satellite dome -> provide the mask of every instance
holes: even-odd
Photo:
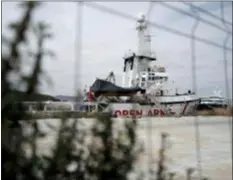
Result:
[[[143,13],[139,13],[138,18],[138,20],[142,20],[140,21],[145,20],[145,14]]]

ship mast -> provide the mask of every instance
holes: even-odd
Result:
[[[144,14],[140,14],[138,19],[136,28],[138,32],[138,48],[136,53],[130,52],[126,53],[124,59],[123,78],[122,83],[123,81],[123,87],[131,87],[140,86],[144,83],[141,83],[142,79],[141,75],[143,72],[148,70],[150,66],[149,63],[156,60],[156,58],[152,55],[151,50],[151,44],[150,36],[148,30],[148,25]]]
[[[151,54],[151,42],[150,35],[148,33],[148,25],[144,14],[140,14],[138,20],[137,19],[137,24],[136,28],[138,32],[138,55],[150,56]]]

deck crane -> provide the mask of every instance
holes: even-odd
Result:
[[[113,71],[111,71],[105,80],[114,84],[116,83],[115,75]]]

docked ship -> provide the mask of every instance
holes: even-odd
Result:
[[[123,58],[123,70],[122,85],[120,86],[116,85],[115,81],[114,72],[110,73],[107,79],[101,79],[97,78],[88,91],[86,99],[86,104],[79,108],[83,110],[107,112],[105,111],[111,111],[114,116],[137,116],[141,117],[148,116],[180,116],[193,114],[201,100],[199,99],[196,94],[190,90],[186,92],[180,93],[168,87],[169,75],[164,67],[159,65],[155,56],[155,53],[151,52],[151,40],[148,29],[148,25],[144,15],[140,15],[137,21],[138,43],[138,48],[137,52],[128,51]]]
[[[155,116],[181,116],[193,114],[200,102],[200,100],[195,93],[190,90],[186,92],[181,93],[176,90],[176,88],[171,89],[168,85],[170,80],[166,68],[158,64],[155,55],[155,53],[151,52],[151,41],[148,29],[148,25],[144,15],[142,15],[138,18],[136,27],[138,34],[138,47],[137,52],[128,51],[123,58],[123,69],[122,86],[116,85],[114,73],[112,71],[106,79],[101,79],[97,78],[90,88],[84,93],[85,95],[83,102],[67,101],[58,102],[48,101],[39,103],[40,106],[38,110],[38,102],[24,102],[30,112],[37,111],[74,111],[97,112],[111,112],[114,117],[122,116],[127,117],[134,116],[138,117]]]
[[[228,100],[222,96],[221,90],[220,89],[216,87],[215,90],[214,90],[212,95],[208,97],[203,97],[199,99],[201,99],[200,103],[197,108],[197,110],[205,110],[222,109],[227,109],[229,106],[229,100]]]

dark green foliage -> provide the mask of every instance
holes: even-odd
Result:
[[[85,180],[98,179],[127,179],[128,173],[132,171],[137,152],[135,148],[136,142],[135,132],[136,124],[135,120],[130,120],[125,124],[125,133],[114,136],[114,129],[113,122],[109,115],[104,115],[98,116],[92,130],[89,134],[76,126],[81,125],[77,119],[69,120],[65,117],[61,121],[60,129],[58,131],[58,135],[51,155],[38,154],[38,140],[42,138],[47,138],[47,134],[42,132],[38,122],[33,120],[29,121],[19,121],[29,119],[20,101],[32,101],[57,100],[49,96],[39,94],[38,90],[41,74],[43,74],[42,63],[44,55],[54,56],[53,52],[43,49],[45,40],[52,37],[52,34],[48,31],[50,26],[43,22],[35,23],[31,22],[34,11],[40,3],[32,1],[20,3],[20,5],[24,10],[24,14],[20,20],[9,25],[10,29],[15,33],[15,38],[11,40],[4,37],[4,42],[10,53],[6,55],[2,55],[2,133],[2,179],[21,180],[37,180],[42,179],[46,180],[63,179],[81,179]],[[27,45],[27,33],[33,33],[37,40],[37,52],[31,52],[28,47],[28,58],[34,59],[34,64],[29,75],[24,75],[21,71],[22,58],[20,48],[21,45]],[[7,77],[14,72],[20,78],[20,83],[26,84],[26,88],[23,92]],[[71,171],[69,168],[70,164],[75,164],[76,168]],[[25,129],[31,129],[31,134],[25,134]],[[88,143],[85,141],[86,137],[90,137],[91,141]],[[102,145],[98,149],[95,139]]]
[[[20,46],[25,44],[27,41],[27,34],[32,24],[31,20],[34,12],[36,8],[41,3],[33,1],[28,1],[20,4],[20,6],[24,8],[24,13],[22,17],[19,21],[12,23],[9,26],[14,33],[14,38],[11,40],[5,38],[6,47],[8,48],[9,52],[8,54],[2,54],[2,58],[1,62],[2,68],[2,90],[1,94],[2,96],[2,106],[1,110],[2,114],[2,158],[2,179],[37,179],[34,170],[37,165],[37,157],[28,158],[25,153],[24,143],[27,143],[28,139],[23,135],[23,131],[21,123],[19,120],[24,118],[26,114],[23,109],[22,104],[18,103],[16,106],[15,103],[17,100],[21,101],[26,99],[30,99],[36,93],[38,81],[38,77],[40,76],[40,71],[41,64],[37,62],[41,62],[42,58],[41,56],[36,59],[35,68],[36,73],[31,73],[33,74],[26,77],[32,80],[27,82],[27,88],[26,93],[20,93],[16,87],[12,85],[15,84],[8,78],[12,73],[20,77],[23,83],[25,76],[23,76],[21,71],[20,66],[22,62],[21,55]],[[38,40],[43,42],[44,36],[42,39],[41,36]],[[31,144],[35,144],[35,142],[30,141]],[[40,51],[35,54],[40,54]],[[18,111],[19,108],[23,111]],[[34,127],[35,131],[36,131],[35,125]]]
[[[89,179],[105,180],[110,179],[123,179],[121,180],[127,179],[127,174],[133,170],[133,165],[136,159],[137,151],[135,151],[136,143],[135,136],[136,120],[132,120],[126,121],[124,132],[121,133],[114,136],[113,120],[106,116],[107,117],[99,117],[96,124],[92,130],[93,140],[93,144],[90,145],[90,154],[87,159],[87,171],[90,178]]]
[[[39,145],[38,140],[42,139],[51,138],[47,134],[42,131],[38,122],[28,117],[20,101],[36,101],[57,100],[50,96],[39,94],[38,86],[40,82],[43,73],[42,64],[43,57],[47,55],[54,58],[54,52],[43,49],[45,41],[53,36],[49,31],[49,25],[44,22],[34,23],[31,22],[34,11],[40,3],[33,1],[28,1],[20,4],[24,11],[22,18],[17,22],[11,23],[9,26],[15,34],[14,39],[10,40],[4,37],[3,43],[7,46],[10,53],[6,55],[2,55],[2,122],[2,179],[5,180],[91,180],[124,180],[128,179],[128,175],[134,170],[134,166],[140,149],[136,147],[136,119],[125,120],[122,131],[118,131],[114,126],[114,122],[108,113],[96,116],[91,130],[84,130],[80,127],[82,124],[79,119],[70,118],[71,113],[61,114],[61,122],[51,155],[38,153]],[[21,71],[20,66],[22,62],[21,52],[19,47],[28,41],[27,36],[31,31],[36,38],[37,52],[29,52],[29,57],[34,60],[34,64],[29,75],[25,76]],[[165,150],[164,141],[167,135],[163,133],[157,172],[153,174],[153,179],[163,180],[168,179],[172,180],[175,173],[165,173],[166,169],[164,164],[165,158]],[[20,79],[20,83],[26,84],[26,88],[24,92],[19,91],[19,87],[13,85],[14,83],[8,78],[11,73],[16,73]],[[51,131],[58,131],[53,125],[48,125]],[[32,131],[28,134],[24,131],[29,129]],[[72,164],[74,167],[70,168]],[[30,121],[25,120],[30,119]]]
[[[35,8],[41,4],[39,2],[31,1],[27,1],[29,2],[24,2],[19,5],[24,8],[24,13],[21,19],[17,22],[11,23],[9,26],[13,31],[15,35],[12,40],[5,39],[7,47],[9,50],[9,54],[2,54],[2,61],[1,59],[2,67],[2,93],[1,91],[2,99],[2,107],[1,109],[3,117],[2,118],[2,124],[6,119],[11,120],[8,116],[14,117],[9,109],[14,102],[30,99],[34,96],[36,96],[38,86],[39,82],[39,78],[42,72],[41,67],[41,63],[43,56],[44,52],[42,48],[44,41],[47,37],[48,32],[44,32],[46,28],[41,28],[42,22],[37,24],[36,29],[40,29],[40,36],[37,36],[38,42],[37,44],[38,48],[38,52],[33,53],[36,55],[34,66],[31,75],[25,76],[21,71],[22,58],[20,48],[20,46],[24,45],[28,40],[27,38],[27,34],[34,25],[31,21]],[[17,85],[20,86],[25,81],[27,86],[25,93],[16,93],[19,91],[19,87],[15,87],[14,83],[8,78],[12,74],[19,77],[21,84]],[[25,114],[22,112],[23,113],[17,115],[20,120]]]
[[[8,43],[9,55],[2,55],[1,65],[1,69],[2,81],[1,80],[2,86],[1,92],[2,98],[2,107],[1,109],[3,117],[2,118],[2,122],[4,122],[8,115],[7,112],[8,105],[12,102],[11,96],[9,94],[14,90],[12,86],[12,82],[10,82],[8,76],[9,78],[10,73],[19,72],[20,70],[20,64],[21,64],[19,47],[22,43],[26,42],[26,34],[31,22],[32,16],[33,13],[38,4],[39,3],[33,2],[25,2],[21,4],[25,8],[25,12],[23,16],[18,22],[12,23],[11,22],[10,26],[13,30],[15,32],[15,36],[13,40],[11,41],[5,40],[9,42]]]
[[[49,25],[43,22],[40,22],[33,27],[33,31],[38,40],[37,42],[38,52],[34,54],[32,52],[31,54],[35,59],[35,63],[33,68],[32,69],[31,75],[27,78],[26,79],[28,82],[28,87],[26,93],[29,95],[37,91],[37,87],[40,82],[39,79],[40,76],[37,75],[39,75],[43,72],[41,68],[42,66],[42,60],[43,58],[46,54],[43,48],[44,43],[45,39],[53,37],[52,36],[52,34],[48,32]],[[49,53],[50,54],[53,52]]]

